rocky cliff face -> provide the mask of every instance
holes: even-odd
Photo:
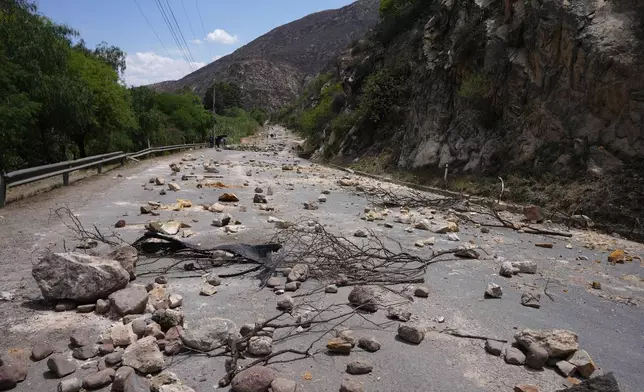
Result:
[[[353,41],[367,33],[378,21],[378,0],[360,0],[348,6],[339,9],[319,12],[279,27],[260,37],[232,53],[176,81],[162,82],[151,86],[160,91],[175,91],[187,86],[202,97],[213,79],[238,83],[242,88],[242,99],[246,108],[259,107],[275,110],[296,98],[300,92],[307,78],[313,76]]]
[[[353,50],[345,52],[338,63],[339,71],[347,91],[351,91],[359,66],[376,54],[384,63],[393,56],[405,56],[416,67],[409,78],[410,99],[403,124],[392,137],[401,143],[395,154],[400,168],[442,168],[447,165],[460,172],[498,172],[509,167],[543,170],[569,175],[582,169],[590,173],[599,174],[619,169],[624,162],[632,162],[644,158],[644,8],[638,1],[568,0],[516,0],[511,2],[512,10],[506,22],[502,2],[443,0],[432,4],[435,8],[412,29],[399,38],[399,42],[417,42],[412,46],[396,43],[352,56]],[[341,154],[352,155],[364,150],[359,129],[354,129],[343,145]]]

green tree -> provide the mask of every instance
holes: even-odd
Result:
[[[223,114],[228,109],[242,107],[241,94],[241,88],[236,83],[220,81],[213,84],[216,92],[215,101],[215,110],[217,114]],[[203,100],[203,105],[206,110],[212,111],[213,101],[213,86],[209,86]]]

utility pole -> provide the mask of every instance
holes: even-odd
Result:
[[[212,137],[213,135],[213,141],[216,136],[215,134],[216,130],[216,121],[215,114],[216,116],[215,104],[216,98],[215,83],[213,79],[213,86],[212,99],[213,105],[212,103],[213,117],[214,120],[213,125],[213,132]]]

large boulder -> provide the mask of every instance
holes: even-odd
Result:
[[[138,260],[138,253],[137,249],[129,245],[126,245],[118,247],[108,254],[107,257],[108,258],[118,261],[121,266],[130,274],[130,280],[134,280],[136,277],[136,267]]]
[[[212,317],[208,317],[190,321],[186,329],[181,331],[181,339],[184,345],[190,348],[201,351],[211,351],[223,345],[226,345],[229,337],[234,336],[238,329],[234,322],[228,319]]]
[[[122,364],[133,368],[139,372],[144,374],[155,373],[161,371],[164,365],[164,358],[158,346],[154,337],[150,336],[141,339],[126,348],[122,358]]]
[[[545,349],[549,357],[562,357],[573,353],[579,349],[577,334],[570,331],[558,329],[542,330],[537,330],[525,329],[515,334],[515,338],[516,342],[527,350],[531,344],[535,344]]]
[[[32,268],[32,275],[38,284],[45,299],[54,301],[71,300],[80,303],[93,303],[102,298],[106,298],[112,293],[126,287],[130,279],[130,275],[117,261],[88,255],[80,253],[70,252],[72,253],[53,253],[45,256]]]
[[[267,392],[272,382],[275,378],[275,372],[270,368],[262,366],[255,366],[241,372],[234,377],[231,383],[231,390],[234,392]]]
[[[109,299],[112,307],[119,315],[123,316],[131,314],[140,314],[144,313],[148,300],[148,294],[143,286],[134,285],[110,294]]]

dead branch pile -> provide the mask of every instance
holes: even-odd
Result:
[[[385,188],[381,186],[375,186],[364,191],[368,201],[373,205],[385,207],[397,207],[418,208],[422,207],[449,208],[467,199],[464,197],[446,197],[428,194],[414,189],[402,188],[395,190]]]

